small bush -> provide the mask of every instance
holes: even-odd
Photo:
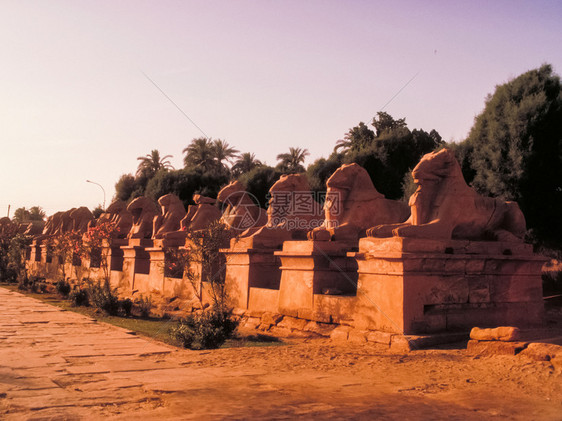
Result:
[[[87,290],[86,289],[82,289],[76,288],[70,293],[69,297],[71,301],[73,306],[89,306],[89,295]]]
[[[212,310],[198,314],[191,315],[180,321],[176,327],[171,329],[170,333],[171,337],[180,342],[186,348],[194,349],[194,350],[219,348],[226,340],[231,337],[238,325],[238,321],[234,320],[229,312],[212,309]]]
[[[120,300],[119,301],[119,306],[120,308],[123,312],[126,317],[128,317],[131,315],[131,311],[133,306],[133,303],[131,299],[127,298],[126,299]]]
[[[71,291],[71,287],[69,283],[67,281],[63,280],[59,280],[56,284],[56,289],[59,294],[64,297],[68,297]]]
[[[115,288],[113,291],[107,282],[103,285],[99,284],[99,283],[90,287],[90,298],[93,305],[98,308],[110,315],[117,315],[120,307],[120,303]]]
[[[136,299],[135,300],[135,305],[138,309],[140,317],[143,318],[148,318],[150,315],[150,311],[152,307],[152,301],[150,296],[146,297],[142,295]]]

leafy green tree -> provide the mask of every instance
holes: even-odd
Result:
[[[363,148],[371,146],[375,138],[375,134],[373,130],[369,129],[369,127],[362,122],[360,122],[359,125],[352,128],[345,134],[344,138],[337,141],[334,150],[336,152],[341,149],[341,151],[345,153],[352,150],[359,150]]]
[[[193,194],[198,193],[207,196],[216,197],[221,186],[228,182],[228,176],[222,175],[211,172],[204,172],[199,169],[180,169],[182,170],[164,171],[158,172],[148,183],[146,187],[145,195],[150,198],[156,201],[165,194],[172,193],[178,196],[185,206],[193,204],[192,198]]]
[[[309,154],[307,149],[289,147],[289,153],[284,153],[277,155],[277,159],[279,162],[277,168],[284,173],[301,173],[305,171],[303,164],[306,158]]]
[[[526,217],[527,223],[539,240],[550,245],[562,244],[562,225],[559,221],[562,210],[562,93],[560,79],[553,71],[552,66],[546,64],[538,68],[527,72],[506,83],[496,86],[495,92],[487,97],[484,111],[475,118],[475,122],[462,148],[468,157],[473,174],[472,184],[480,193],[517,201]]]
[[[30,212],[24,207],[23,207],[16,209],[14,212],[13,220],[18,223],[28,222],[30,219]]]
[[[332,153],[329,158],[320,158],[307,167],[307,176],[311,190],[317,192],[326,192],[326,180],[343,164],[343,154]]]
[[[231,169],[233,177],[237,178],[241,175],[245,173],[249,172],[255,168],[264,165],[260,160],[256,159],[255,154],[251,153],[242,153],[237,159]]]
[[[350,147],[343,151],[343,163],[355,162],[365,168],[369,174],[377,190],[390,199],[398,199],[405,196],[404,188],[409,184],[407,174],[411,171],[423,155],[443,145],[442,137],[434,129],[429,132],[416,128],[412,131],[408,128],[404,118],[396,120],[386,112],[378,112],[372,123],[375,131],[370,130],[367,126],[362,123],[351,129],[346,136],[350,143]]]
[[[253,195],[258,201],[260,206],[264,208],[267,206],[269,190],[273,185],[281,176],[283,173],[278,169],[266,165],[262,165],[253,169],[250,171],[241,175],[239,179],[244,185],[247,191]]]
[[[134,193],[139,187],[136,178],[131,174],[123,174],[119,179],[115,185],[115,199],[119,199],[124,201],[128,201],[134,197]],[[142,196],[143,192],[138,195]]]
[[[148,178],[152,177],[159,171],[163,169],[173,169],[173,167],[168,159],[172,157],[172,155],[167,155],[160,157],[160,152],[156,149],[151,151],[151,153],[146,155],[142,157],[138,157],[137,160],[141,161],[138,166],[137,171],[137,176],[144,176]]]

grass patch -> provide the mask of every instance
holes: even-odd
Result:
[[[107,323],[116,326],[133,331],[140,335],[145,336],[178,347],[183,348],[179,342],[171,338],[169,334],[170,330],[178,325],[178,321],[166,319],[132,317],[123,317],[106,315],[100,310],[94,307],[76,307],[72,305],[71,301],[63,298],[60,295],[52,293],[37,293],[19,290],[17,284],[12,284],[2,283],[0,286],[11,291],[20,293],[60,308],[87,316],[99,322]],[[259,347],[287,345],[279,339],[271,336],[260,334],[255,335],[239,336],[229,339],[220,347],[221,349],[228,348]]]

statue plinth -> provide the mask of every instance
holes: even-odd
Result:
[[[388,238],[367,238],[360,239],[359,252],[348,254],[356,259],[358,266],[358,283],[357,300],[354,318],[356,327],[397,333],[414,334],[456,330],[467,330],[475,326],[481,327],[506,325],[524,327],[540,324],[544,315],[542,296],[541,268],[546,259],[532,254],[532,246],[517,242],[494,242],[420,239],[396,237]]]
[[[357,283],[357,265],[354,259],[346,254],[352,249],[348,244],[335,241],[286,241],[283,246],[283,250],[273,253],[281,259],[281,276],[279,296],[279,312],[285,315],[328,323],[337,322],[344,318],[349,318],[348,314],[343,314],[339,311],[340,307],[347,312],[355,298]],[[332,306],[328,301],[339,302]]]
[[[226,261],[226,267],[225,284],[231,305],[239,309],[248,309],[277,312],[279,286],[281,275],[279,258],[274,255],[276,248],[262,248],[242,247],[240,243],[236,243],[236,247],[219,250],[224,254]]]

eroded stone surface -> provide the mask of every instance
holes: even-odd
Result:
[[[393,236],[438,239],[449,239],[453,238],[479,240],[521,241],[526,229],[525,219],[517,203],[478,195],[464,180],[460,166],[451,150],[443,149],[425,155],[414,169],[412,175],[418,187],[416,191],[410,198],[411,217],[403,224],[379,225],[368,230],[368,236],[385,237]]]
[[[377,225],[404,222],[409,216],[409,208],[404,202],[387,199],[375,189],[370,177],[365,169],[353,163],[343,165],[333,173],[326,183],[327,191],[324,207],[324,221],[321,227],[316,228],[307,234],[309,239],[320,240],[326,240],[330,239],[354,243],[361,237],[365,236],[366,229]]]

